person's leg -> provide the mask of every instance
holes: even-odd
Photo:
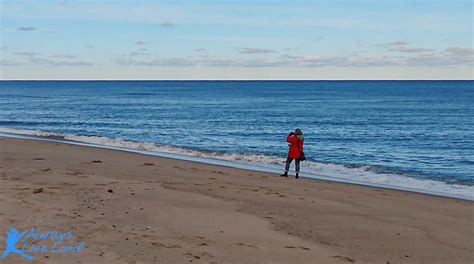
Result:
[[[299,178],[300,164],[300,159],[298,158],[299,159],[295,159],[295,169],[296,173],[295,178],[299,179],[297,178]]]
[[[288,176],[288,172],[290,167],[290,165],[293,159],[289,157],[288,157],[286,161],[285,171],[284,174],[283,174],[279,176],[283,176],[287,177]]]

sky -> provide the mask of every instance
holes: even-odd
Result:
[[[0,79],[126,79],[187,80],[214,79],[222,80],[259,79],[367,80],[390,79],[472,79],[474,59],[473,40],[473,5],[471,0],[341,0],[313,1],[229,0],[170,1],[120,0],[108,1],[0,0]]]

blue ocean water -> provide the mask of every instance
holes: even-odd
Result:
[[[0,81],[0,126],[3,132],[31,133],[41,135],[64,136],[68,139],[162,151],[167,151],[214,158],[281,166],[287,151],[286,134],[299,126],[305,135],[305,152],[309,161],[302,165],[304,171],[317,175],[338,176],[372,182],[403,186],[417,184],[423,189],[440,188],[447,192],[474,191],[474,81]]]

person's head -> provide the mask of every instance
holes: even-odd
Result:
[[[302,131],[300,130],[302,129],[296,128],[295,130],[295,134],[298,135],[303,135]]]

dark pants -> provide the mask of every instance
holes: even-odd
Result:
[[[293,158],[288,157],[286,161],[285,172],[288,172],[290,168],[290,165],[293,160]],[[295,159],[295,169],[296,173],[299,173],[300,169],[300,159],[298,158],[299,159]]]

